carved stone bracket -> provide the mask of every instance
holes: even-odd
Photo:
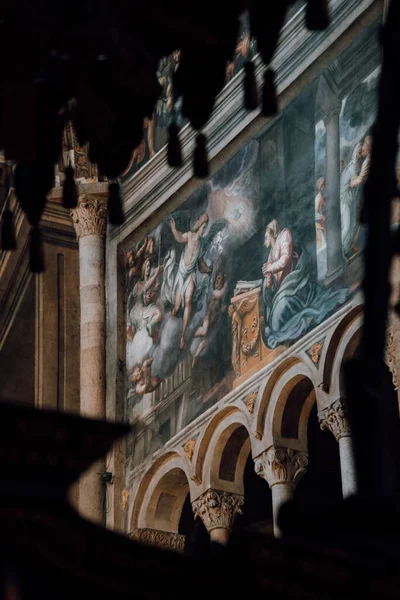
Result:
[[[105,238],[107,226],[107,204],[104,197],[92,195],[79,196],[78,206],[75,209],[71,210],[71,215],[78,240],[82,237],[90,235],[97,235]]]
[[[270,487],[279,484],[285,484],[295,487],[302,476],[306,472],[308,464],[308,456],[306,452],[298,451],[288,448],[271,446],[259,457],[255,460],[255,469],[256,473],[267,481]]]
[[[323,430],[328,429],[335,437],[338,440],[343,437],[347,437],[351,436],[351,430],[346,406],[342,400],[339,399],[330,406],[322,411],[318,416],[321,429]]]
[[[185,540],[185,536],[175,533],[161,531],[148,528],[135,528],[129,537],[133,540],[137,541],[145,545],[166,549],[182,553],[184,550]]]
[[[193,502],[193,509],[195,518],[201,518],[208,532],[218,528],[228,529],[230,532],[237,514],[242,514],[241,508],[244,504],[244,500],[243,496],[223,491],[209,489]]]

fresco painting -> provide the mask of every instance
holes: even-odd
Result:
[[[127,445],[127,457],[133,467],[166,443],[173,436],[250,376],[319,325],[348,301],[360,284],[362,273],[360,254],[365,234],[359,223],[363,186],[368,173],[371,147],[370,127],[374,121],[378,72],[372,59],[370,73],[334,95],[325,72],[320,75],[256,138],[251,140],[208,181],[131,248],[127,255],[127,289],[126,418],[134,427],[135,434]]]

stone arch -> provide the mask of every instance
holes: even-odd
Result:
[[[217,412],[208,424],[196,445],[193,457],[194,471],[194,480],[199,486],[203,481],[203,471],[205,458],[212,438],[216,430],[222,421],[235,413],[244,415],[237,406],[229,406]]]
[[[343,361],[351,357],[354,353],[358,346],[360,337],[363,317],[362,312],[363,305],[359,304],[352,309],[341,321],[334,331],[324,352],[321,357],[321,361],[323,361],[323,382],[327,387],[327,391],[332,398],[336,399],[340,397],[340,374]]]
[[[297,450],[307,451],[307,426],[310,413],[316,399],[313,377],[313,373],[307,365],[299,360],[286,370],[275,385],[271,394],[264,425],[264,436],[266,447],[273,445],[280,445]]]
[[[203,461],[202,484],[202,491],[211,488],[239,494],[243,494],[243,475],[247,459],[251,450],[251,440],[247,415],[237,408],[236,410],[227,414],[214,430],[210,440]]]
[[[263,439],[266,416],[272,394],[274,389],[281,377],[283,377],[285,373],[297,365],[303,364],[300,358],[295,356],[292,356],[283,361],[272,373],[260,389],[255,404],[254,435],[257,439]]]
[[[130,522],[132,531],[135,527],[156,529],[164,531],[177,532],[181,513],[187,495],[190,491],[188,465],[181,455],[175,452],[168,452],[157,460],[144,475],[140,483],[134,502]]]

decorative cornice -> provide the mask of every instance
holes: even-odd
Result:
[[[271,446],[255,460],[255,469],[256,473],[267,481],[270,487],[279,484],[286,484],[295,487],[302,476],[306,472],[308,464],[308,456],[306,452],[298,451],[288,448]]]
[[[218,528],[228,529],[231,532],[236,514],[242,514],[241,508],[244,504],[244,500],[243,496],[219,490],[209,489],[204,493],[192,504],[195,518],[201,518],[208,532]]]
[[[325,409],[318,415],[320,426],[322,430],[329,430],[335,437],[338,440],[343,437],[347,437],[351,436],[351,430],[348,415],[347,408],[344,402],[340,398],[331,405]]]
[[[107,229],[107,203],[104,196],[90,195],[84,195],[79,197],[78,205],[75,209],[71,210],[71,215],[76,233],[78,239],[90,235],[97,235],[103,237],[105,237]]]
[[[137,541],[144,545],[151,546],[183,553],[185,542],[185,536],[180,534],[161,531],[148,528],[135,528],[131,534],[129,535],[130,539]]]

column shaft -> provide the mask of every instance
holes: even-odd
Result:
[[[327,145],[326,149],[327,159],[326,194],[327,262],[327,271],[326,282],[328,283],[332,281],[342,273],[343,267],[343,256],[341,234],[340,191],[340,141],[339,120],[340,106],[333,109],[325,119]]]
[[[340,459],[341,473],[342,489],[343,497],[346,498],[357,493],[357,488],[356,471],[353,448],[352,437],[346,436],[338,439]]]
[[[294,486],[286,483],[277,483],[271,487],[272,496],[273,516],[273,528],[275,537],[281,537],[282,534],[278,525],[278,520],[280,508],[287,502],[292,501],[294,494]]]
[[[79,243],[80,285],[80,313],[81,317],[80,340],[80,404],[81,414],[87,417],[99,419],[105,419],[105,402],[106,398],[105,377],[106,314],[105,301],[105,269],[104,258],[107,208],[104,196],[98,195],[80,196],[77,208],[72,211],[72,216]],[[105,458],[102,458],[83,474],[80,481],[79,506],[82,515],[93,522],[104,523],[104,498],[105,492],[102,474],[105,470]]]

